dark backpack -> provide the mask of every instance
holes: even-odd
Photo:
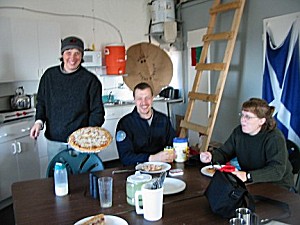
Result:
[[[245,185],[241,180],[231,173],[223,172],[217,170],[214,175],[208,187],[205,192],[205,196],[207,197],[210,207],[213,213],[217,214],[225,218],[230,218],[235,217],[235,210],[242,207],[249,208],[253,213],[255,210],[255,206],[253,198],[248,191]]]

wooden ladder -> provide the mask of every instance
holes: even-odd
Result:
[[[203,36],[203,46],[199,62],[196,66],[196,74],[192,89],[188,94],[188,104],[184,119],[180,123],[180,132],[179,137],[187,137],[187,130],[192,130],[198,132],[202,137],[202,143],[200,151],[207,151],[208,149],[218,111],[224,88],[227,75],[235,44],[240,22],[242,16],[245,3],[245,0],[237,0],[225,3],[221,3],[221,0],[215,0],[212,7],[209,12],[210,14],[210,18],[206,35]],[[195,101],[202,101],[210,104],[211,108],[208,117],[207,125],[201,125],[191,122],[191,118],[195,103]],[[198,92],[199,86],[204,71],[212,71],[219,74],[214,93],[202,93]],[[226,48],[224,54],[223,62],[214,62],[206,63],[208,51],[210,46],[214,41],[223,41],[227,42]],[[228,11],[233,12],[233,17],[231,27],[229,31],[214,33],[217,19],[217,16]]]

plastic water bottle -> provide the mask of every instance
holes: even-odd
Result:
[[[66,166],[62,163],[57,162],[55,165],[54,173],[54,177],[55,191],[56,196],[64,196],[68,194],[68,176],[66,168]]]

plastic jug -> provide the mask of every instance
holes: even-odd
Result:
[[[66,168],[66,166],[62,163],[57,162],[55,165],[54,174],[54,178],[55,192],[56,196],[64,196],[68,194],[68,176]]]

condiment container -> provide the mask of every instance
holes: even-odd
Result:
[[[183,138],[175,137],[173,140],[173,147],[175,151],[176,155],[175,161],[178,162],[185,162],[187,160],[188,148],[188,140],[187,138]]]
[[[133,175],[127,176],[126,187],[127,203],[131,205],[135,205],[135,193],[136,191],[140,191],[143,184],[150,182],[152,178],[152,176],[148,174],[142,174],[138,171]],[[139,205],[142,206],[142,199],[139,200]]]
[[[62,163],[57,162],[55,165],[54,174],[54,180],[55,192],[56,196],[64,196],[68,194],[68,176],[66,168],[66,166]]]

